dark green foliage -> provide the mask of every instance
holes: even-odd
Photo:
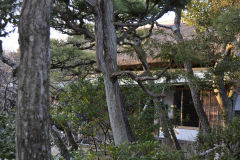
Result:
[[[87,35],[85,31],[93,32],[93,28],[91,24],[92,23],[84,23],[87,22],[93,22],[94,20],[92,9],[92,8],[88,6],[86,2],[83,0],[65,1],[67,0],[55,0],[53,4],[52,18],[51,22],[51,26],[57,30],[62,31],[60,32],[66,33],[72,35],[85,35],[86,40],[87,39],[94,40],[94,37]]]
[[[0,159],[14,159],[15,157],[15,113],[13,112],[6,113],[4,112],[0,112]]]
[[[74,83],[71,83],[64,88],[65,91],[59,94],[57,103],[51,107],[51,112],[53,120],[62,125],[67,122],[71,124],[71,129],[76,133],[82,134],[87,137],[93,137],[102,130],[103,131],[109,130],[109,122],[107,108],[105,99],[105,95],[103,83],[101,79],[100,79],[95,82],[94,81],[80,80]]]
[[[205,134],[200,133],[197,138],[196,147],[196,149],[197,153],[201,153],[215,147],[215,145],[223,145],[223,147],[219,147],[216,151],[212,152],[206,156],[205,157],[201,157],[197,156],[194,158],[199,159],[207,159],[211,160],[214,159],[215,153],[218,153],[220,156],[220,160],[236,160],[240,159],[240,118],[236,117],[227,127],[223,129],[224,128],[219,127],[215,129],[212,133],[207,135]]]
[[[71,37],[70,39],[69,37],[67,41],[61,41],[53,39],[51,41],[51,72],[51,78],[52,84],[58,84],[63,82],[67,80],[76,79],[77,76],[82,77],[84,77],[83,78],[89,74],[91,74],[95,73],[96,66],[95,63],[95,53],[90,51],[83,51],[79,49],[76,45],[80,44],[83,42],[83,38],[79,36],[75,36],[77,37]],[[72,77],[76,76],[75,78]]]
[[[153,103],[151,100],[139,86],[129,83],[128,85],[121,87],[123,94],[125,98],[125,104],[127,111],[130,123],[131,126],[133,131],[136,138],[136,140],[141,141],[152,140],[153,136],[152,132],[154,131],[157,126],[153,126],[154,112],[154,108]]]
[[[115,0],[115,10],[116,20],[125,21],[135,21],[139,19],[140,18],[144,18],[142,17],[149,18],[150,16],[151,15],[156,15],[157,13],[157,8],[156,4],[152,1],[150,0],[148,6],[147,5],[145,2],[145,0]],[[147,8],[148,7],[153,9],[149,11],[148,12]]]
[[[160,146],[160,143],[156,141],[145,141],[145,142],[127,143],[121,144],[120,146],[116,147],[114,147],[112,146],[108,148],[111,158],[109,159],[128,160],[181,160],[181,152],[177,151],[171,151],[166,148],[165,148],[162,146]]]
[[[189,24],[195,26],[197,31],[203,31],[211,26],[213,26],[214,22],[218,16],[219,17],[222,14],[227,11],[228,13],[234,7],[239,8],[240,5],[239,0],[210,0],[206,1],[198,0],[191,0],[188,4],[186,8],[187,8],[187,12],[184,12],[184,20]],[[226,22],[231,22],[227,24],[232,25],[232,23],[233,22],[228,20],[232,20],[231,15],[229,18],[229,16],[222,20]]]
[[[240,21],[240,9],[238,8],[231,8],[224,13],[217,17],[213,24],[214,28],[216,28],[217,32],[221,38],[225,39],[225,42],[227,38],[230,42],[234,40],[236,33],[237,35],[240,31],[240,25],[239,27]]]
[[[7,27],[8,26],[11,24],[11,25],[16,26],[18,21],[19,16],[18,13],[19,13],[18,8],[20,4],[19,0],[0,0],[0,37],[4,37],[9,34],[13,30],[8,30]]]

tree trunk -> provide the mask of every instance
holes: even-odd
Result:
[[[66,160],[70,160],[71,158],[68,150],[61,138],[61,137],[57,130],[55,125],[53,125],[51,131],[52,134],[51,134],[55,144],[59,149],[60,153],[65,159]]]
[[[16,128],[16,160],[50,160],[51,158],[49,135],[50,126],[49,113],[49,74],[50,62],[49,45],[50,37],[49,39],[50,27],[49,25],[50,21],[50,14],[51,0],[24,0],[20,18],[19,29],[20,50],[21,52],[20,64],[18,74],[18,90],[17,105]]]
[[[64,128],[64,132],[67,138],[68,143],[70,144],[71,148],[70,150],[72,151],[73,150],[77,150],[78,148],[78,146],[74,139],[73,135],[72,134],[71,130],[68,125],[64,125],[63,128]]]
[[[228,122],[230,122],[233,118],[234,115],[233,110],[234,108],[233,103],[228,96],[227,90],[225,88],[224,79],[224,75],[223,73],[220,75],[215,75],[213,76],[215,88],[214,91],[216,94],[216,98],[218,102],[220,107],[222,110],[224,119],[223,122],[223,127],[226,127]],[[217,68],[217,65],[216,66]]]
[[[188,83],[191,93],[195,109],[199,119],[200,123],[200,124],[202,128],[205,133],[209,133],[210,131],[210,125],[205,112],[204,112],[202,104],[200,97],[200,92],[197,87],[194,83],[192,79],[192,78],[190,77],[195,76],[194,75],[192,68],[192,63],[187,60],[185,60],[184,65],[185,71],[186,69],[188,76],[187,77]]]
[[[176,135],[174,131],[173,126],[170,120],[167,115],[167,112],[165,108],[161,103],[162,100],[156,99],[156,97],[153,101],[155,110],[157,110],[159,106],[160,113],[159,113],[162,126],[162,130],[165,138],[166,138],[168,145],[173,146],[178,150],[182,150],[181,149],[180,145],[176,137]],[[152,76],[149,66],[147,62],[147,56],[145,51],[143,50],[142,45],[140,40],[135,40],[135,43],[133,47],[137,55],[143,66],[143,68],[145,72],[148,76]],[[148,84],[154,86],[156,85],[154,81],[148,81]]]
[[[191,62],[190,61],[186,59],[184,62],[184,67],[188,75],[187,76],[188,83],[191,93],[195,109],[197,113],[203,131],[207,133],[210,132],[210,127],[209,122],[207,118],[206,114],[203,109],[202,103],[200,97],[200,92],[198,88],[194,83],[192,79],[192,78],[194,75]],[[182,11],[181,9],[177,9],[176,12],[176,16],[174,21],[175,27],[174,32],[177,43],[181,43],[183,40],[182,34],[180,32],[181,10]]]
[[[111,78],[112,73],[117,72],[117,47],[116,32],[113,23],[114,22],[113,17],[113,0],[103,1],[105,0],[99,1],[94,1],[94,3],[89,0],[87,2],[94,7],[96,14],[95,33],[96,31],[96,48],[97,60],[99,67],[102,72],[104,80],[106,96],[111,127],[112,129],[114,140],[116,146],[126,141],[133,141],[133,134],[130,127],[125,110],[123,103],[123,98],[121,94],[119,85],[117,80]]]

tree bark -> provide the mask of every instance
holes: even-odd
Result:
[[[78,146],[74,139],[73,135],[72,134],[71,130],[68,125],[65,124],[63,127],[64,128],[64,132],[67,138],[68,143],[70,144],[71,148],[70,150],[77,150],[78,148]]]
[[[191,93],[195,109],[197,113],[200,123],[200,124],[202,128],[205,133],[209,133],[210,131],[210,125],[205,112],[204,112],[202,104],[200,97],[200,92],[196,85],[194,83],[191,77],[194,76],[193,70],[192,69],[192,65],[190,61],[186,60],[184,62],[184,67],[187,73],[187,74],[191,76],[190,78],[187,76],[188,83]]]
[[[114,12],[113,7],[113,0],[104,1],[104,0],[99,1],[95,0],[86,0],[92,7],[93,5],[96,15],[95,29],[96,37],[96,48],[97,62],[101,71],[103,75],[105,87],[106,97],[108,108],[109,116],[115,144],[117,146],[122,143],[128,141],[133,141],[133,134],[130,127],[125,110],[123,103],[123,99],[117,79],[110,78],[113,72],[117,71],[117,44],[116,33],[115,28],[113,24],[114,23],[113,16]]]
[[[218,102],[220,107],[222,110],[224,119],[223,122],[223,127],[226,127],[228,122],[229,122],[233,119],[234,113],[233,109],[234,109],[233,103],[229,97],[228,96],[227,89],[226,91],[224,80],[224,73],[219,74],[221,75],[215,75],[213,76],[215,88],[214,91],[216,94],[216,98]],[[218,64],[216,64],[215,68],[219,67],[218,66]]]
[[[191,93],[195,109],[199,118],[200,123],[202,128],[204,132],[209,133],[210,131],[210,127],[209,122],[207,118],[206,114],[203,109],[202,103],[200,97],[200,92],[198,88],[194,83],[191,77],[195,76],[194,75],[191,62],[190,61],[186,59],[184,62],[184,67],[188,75],[187,77],[188,83]],[[180,32],[181,10],[182,11],[181,9],[177,9],[175,13],[176,13],[176,16],[174,21],[175,27],[173,30],[175,35],[175,40],[176,38],[177,43],[181,43],[183,40],[182,34]]]
[[[64,160],[70,160],[71,158],[68,150],[61,138],[61,137],[57,130],[55,125],[53,125],[51,131],[52,134],[51,134],[54,141],[54,142],[59,149],[60,150],[60,154],[66,159]]]
[[[50,40],[49,36],[50,30],[50,14],[51,0],[24,0],[21,13],[19,27],[19,35],[21,56],[18,74],[18,90],[17,105],[16,128],[16,160],[50,160],[51,158],[49,135],[50,126],[49,105],[49,73],[50,63],[49,44]]]
[[[156,111],[159,106],[160,113],[159,113],[162,126],[162,130],[165,138],[166,138],[168,145],[173,146],[178,150],[182,150],[181,149],[180,145],[176,137],[176,135],[174,131],[173,126],[170,120],[167,115],[167,112],[165,108],[162,104],[161,101],[164,101],[157,98],[153,98],[153,104]],[[140,40],[135,40],[133,47],[136,53],[138,58],[141,62],[143,66],[143,68],[145,72],[148,76],[152,76],[147,60],[147,56],[145,51],[143,50],[142,45]],[[148,81],[148,84],[154,86],[156,85],[154,81]]]

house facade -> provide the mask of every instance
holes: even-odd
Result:
[[[195,110],[190,90],[187,84],[189,82],[183,77],[176,81],[172,82],[172,86],[170,90],[168,90],[164,99],[164,103],[168,105],[170,109],[169,116],[177,126],[185,128],[192,128],[196,129],[200,126],[197,114]],[[215,93],[211,90],[201,90],[201,99],[203,106],[205,112],[209,121],[211,127],[213,128],[223,124],[223,116],[222,111],[216,97]],[[132,54],[131,56],[127,54],[118,54],[118,67],[122,70],[129,70],[141,73],[143,72],[142,64],[136,55]],[[152,56],[147,56],[147,61],[150,68],[157,71],[157,68],[162,68],[168,64],[167,62],[164,62],[160,59],[150,57]],[[181,31],[184,39],[190,39],[194,35],[194,31],[193,27],[188,26],[182,23],[181,27]],[[192,64],[193,66],[194,75],[200,78],[204,78],[204,73],[207,72],[208,68],[204,68],[198,64]],[[240,111],[240,97],[238,94],[238,99],[233,109],[236,113]],[[166,39],[171,40],[171,38],[164,36],[153,35],[155,39],[161,42]],[[160,79],[154,82],[158,83],[162,83],[164,81]],[[180,69],[175,66],[174,65],[173,70]],[[180,68],[181,71],[184,68]]]

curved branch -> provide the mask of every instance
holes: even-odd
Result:
[[[64,43],[64,45],[71,45],[78,48],[78,49],[83,50],[92,49],[95,45],[95,43],[91,43],[87,46],[83,46],[87,43],[80,43],[70,42],[66,42],[68,43]]]
[[[138,82],[139,81],[155,80],[156,80],[160,79],[165,72],[170,68],[170,65],[167,66],[159,73],[155,76],[154,77],[150,76],[146,76],[142,77],[143,76],[138,76],[138,75],[130,71],[121,71],[113,73],[112,76],[113,79],[121,76],[127,76],[134,80]]]
[[[161,11],[162,12],[159,12],[154,18],[154,16],[147,20],[137,23],[127,23],[115,22],[114,25],[116,26],[123,27],[127,26],[131,27],[129,26],[136,27],[143,26],[151,23],[155,21],[164,15],[170,8],[170,2],[168,2]]]
[[[166,67],[159,73],[154,77],[149,76],[145,76],[143,77],[139,76],[136,74],[130,71],[124,71],[116,72],[112,74],[112,78],[115,79],[118,77],[123,76],[127,76],[136,81],[138,84],[143,90],[145,92],[150,96],[154,98],[160,98],[165,97],[164,93],[160,94],[154,93],[151,91],[146,87],[145,86],[142,82],[144,81],[151,80],[156,80],[162,77],[162,76],[167,70],[168,68],[169,70],[170,65],[169,65]]]
[[[154,98],[162,98],[166,96],[164,94],[160,94],[154,93],[147,88],[145,86],[141,81],[137,81],[138,84],[143,90],[144,91],[150,96]]]
[[[96,63],[96,61],[94,60],[92,60],[88,62],[81,62],[71,65],[65,65],[61,63],[59,64],[51,64],[51,69],[69,69],[74,68],[80,66],[87,65],[91,65]]]

